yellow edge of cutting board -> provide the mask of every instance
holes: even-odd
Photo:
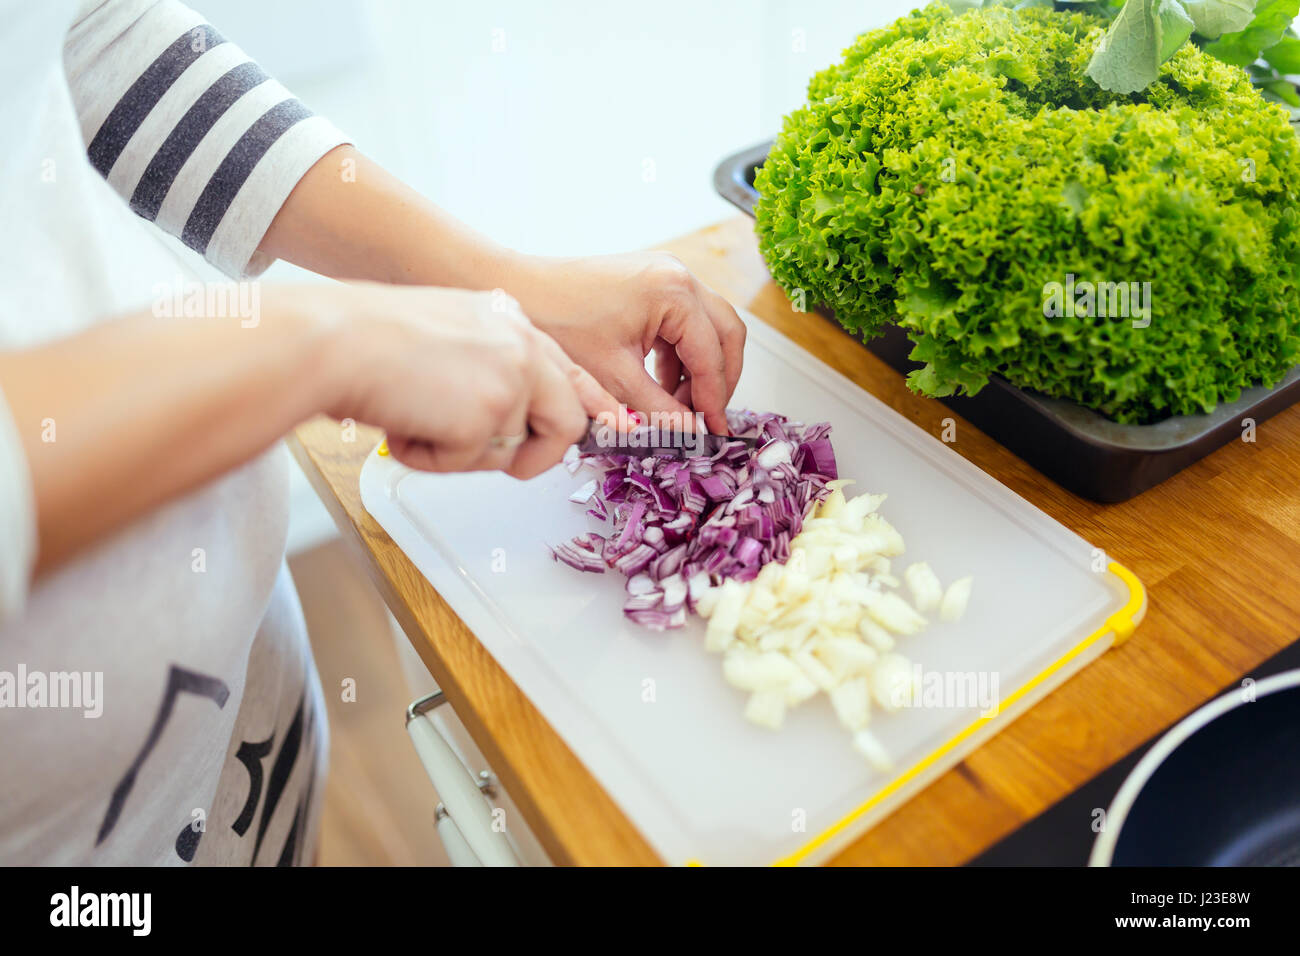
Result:
[[[1128,598],[1123,607],[1113,613],[1098,630],[1081,641],[1050,665],[1019,688],[1002,703],[998,713],[1006,711],[1050,679],[1069,663],[1093,646],[1109,637],[1111,646],[1119,646],[1131,636],[1145,611],[1146,598],[1144,586],[1130,570],[1116,562],[1109,562],[1108,571],[1118,577],[1128,591]],[[868,800],[793,853],[776,861],[774,866],[789,866],[798,865],[865,815],[915,780],[998,716],[979,718],[877,792]],[[687,866],[702,866],[698,860],[689,860]]]

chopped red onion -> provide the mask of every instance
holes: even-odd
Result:
[[[729,483],[720,473],[701,478],[699,485],[702,491],[712,500],[717,501],[730,497],[734,490],[734,483]]]
[[[634,595],[645,594],[657,590],[658,586],[655,580],[650,575],[642,573],[629,577],[626,584],[626,589],[629,594]]]
[[[551,549],[554,559],[581,571],[595,573],[603,573],[605,569],[605,562],[600,552],[586,549],[576,545],[575,542],[563,543]]]
[[[656,590],[630,596],[625,603],[625,611],[645,610],[661,606],[663,594],[660,590]]]
[[[626,575],[634,575],[644,570],[654,558],[656,553],[650,545],[640,544],[631,551],[616,558],[612,563],[613,567]]]
[[[683,566],[687,553],[688,545],[682,544],[664,553],[654,560],[650,568],[650,575],[656,580],[661,581],[665,578],[675,573]]]
[[[679,628],[684,625],[685,617],[682,608],[670,613],[660,609],[634,610],[625,610],[625,615],[634,622],[648,629],[658,631]]]
[[[591,479],[572,494],[570,495],[569,500],[574,503],[587,504],[596,493],[598,488],[598,483],[595,479]]]
[[[830,480],[838,477],[834,454],[829,438],[820,438],[813,441],[803,443],[799,450],[804,453],[811,462],[811,467],[805,462],[805,471],[810,471],[823,475]]]
[[[587,482],[570,499],[588,507],[587,515],[612,525],[608,538],[591,532],[551,549],[555,559],[583,571],[603,571],[606,565],[628,576],[625,616],[652,630],[680,628],[704,590],[726,578],[751,581],[767,562],[788,560],[790,540],[800,532],[807,510],[827,495],[826,482],[838,476],[827,423],[805,426],[774,415],[743,411],[727,412],[732,435],[767,439],[756,451],[739,442],[728,442],[712,456],[683,459],[629,457],[616,451],[581,459],[605,470],[600,478]]]
[[[684,604],[687,594],[687,585],[678,573],[665,578],[661,582],[663,596],[662,603],[665,610],[673,611],[679,608]]]

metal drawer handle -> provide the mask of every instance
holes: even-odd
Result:
[[[466,768],[431,719],[431,711],[447,702],[442,690],[413,701],[406,710],[406,728],[423,766],[441,801],[435,813],[435,821],[452,865],[518,866],[519,862],[504,831],[494,830],[492,809],[485,798],[494,794],[494,782],[488,773],[476,777]]]

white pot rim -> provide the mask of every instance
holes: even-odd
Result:
[[[1159,767],[1177,748],[1194,734],[1217,718],[1247,703],[1239,689],[1230,691],[1202,706],[1168,731],[1144,756],[1127,777],[1106,811],[1103,830],[1098,834],[1088,861],[1088,866],[1110,866],[1122,827],[1140,792]],[[1300,686],[1300,669],[1283,672],[1255,682],[1253,688],[1255,700],[1276,692]]]

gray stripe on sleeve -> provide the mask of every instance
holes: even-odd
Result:
[[[296,99],[288,99],[274,106],[253,123],[228,152],[202,191],[181,234],[182,242],[203,255],[214,232],[255,166],[275,142],[292,126],[314,115]]]
[[[88,156],[95,169],[106,178],[129,141],[160,99],[187,68],[204,53],[227,41],[209,24],[203,24],[185,32],[151,63],[135,81],[113,108],[95,135],[88,149]]]
[[[246,93],[270,78],[254,62],[246,62],[229,70],[201,95],[180,120],[161,145],[138,182],[130,201],[131,210],[150,221],[154,220],[179,172],[203,138],[222,115]]]

